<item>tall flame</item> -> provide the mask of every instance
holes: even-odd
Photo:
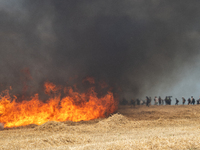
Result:
[[[38,94],[36,94],[32,97],[30,101],[23,100],[22,102],[16,102],[17,97],[11,98],[10,93],[9,95],[9,90],[5,90],[0,96],[0,122],[4,123],[4,127],[14,127],[27,125],[31,124],[35,124],[39,125],[44,123],[48,121],[64,121],[68,120],[77,122],[83,120],[90,120],[98,118],[104,117],[109,114],[114,112],[117,108],[117,102],[114,97],[112,92],[108,91],[106,95],[100,98],[98,97],[94,87],[90,88],[88,92],[84,93],[79,93],[74,91],[71,87],[63,89],[65,96],[61,98],[61,87],[58,87],[52,83],[46,82],[44,85],[46,94],[50,95],[50,97],[46,103],[39,100]]]

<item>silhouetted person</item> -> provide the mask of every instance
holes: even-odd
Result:
[[[171,97],[173,96],[169,96],[169,105],[171,105],[171,100],[172,102]]]
[[[194,106],[195,102],[195,98],[194,100],[193,96],[191,96],[191,102]]]
[[[197,104],[200,104],[200,97],[197,101]]]
[[[175,105],[178,105],[179,101],[176,97],[176,101]]]
[[[150,102],[150,98],[146,96],[146,106],[150,107],[149,106]]]
[[[171,97],[173,96],[166,96],[165,101],[166,105],[171,105],[171,100],[172,102]]]
[[[140,100],[139,99],[135,100],[137,101],[137,105],[140,105]]]
[[[161,97],[159,95],[158,102],[159,100],[159,105],[161,105]]]
[[[128,103],[128,102],[124,97],[121,102],[121,105],[127,105]]]
[[[165,104],[168,105],[168,97],[166,95],[165,100]]]
[[[184,105],[186,101],[184,97],[182,97],[182,104]]]
[[[134,106],[135,108],[135,100],[133,99],[132,98],[130,104],[131,102],[131,107]]]
[[[150,102],[149,105],[151,105],[152,99],[153,98],[149,97]]]
[[[162,103],[163,106],[164,104],[164,99],[161,99]]]
[[[191,101],[189,97],[188,100],[188,105],[190,105]]]

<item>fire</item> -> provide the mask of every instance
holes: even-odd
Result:
[[[4,127],[14,127],[27,125],[31,124],[35,124],[39,125],[49,121],[66,121],[68,120],[76,122],[84,120],[90,120],[105,117],[111,113],[115,112],[117,108],[117,102],[114,97],[112,92],[108,91],[107,94],[102,97],[98,98],[94,87],[92,87],[85,93],[79,93],[75,91],[71,87],[65,88],[60,87],[62,86],[57,86],[47,81],[44,85],[45,89],[45,93],[49,95],[50,97],[47,102],[43,102],[39,99],[39,95],[35,94],[30,101],[24,100],[20,102],[16,102],[17,98],[16,96],[10,96],[9,91],[10,90],[6,90],[0,94],[0,123],[4,123]],[[61,91],[65,92],[65,96],[61,96]]]

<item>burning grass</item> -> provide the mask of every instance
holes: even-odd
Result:
[[[76,122],[84,120],[91,120],[99,118],[103,118],[116,111],[117,109],[117,101],[112,92],[108,90],[105,95],[100,96],[102,97],[97,96],[98,94],[96,91],[94,86],[91,86],[86,92],[80,93],[76,91],[71,87],[65,87],[57,86],[47,81],[44,85],[45,89],[45,93],[51,97],[45,102],[41,101],[38,94],[36,94],[32,97],[30,101],[24,100],[21,102],[17,102],[17,96],[10,96],[9,92],[10,91],[6,90],[0,94],[0,122],[4,123],[4,127],[15,127],[28,125],[33,124],[41,125],[49,121],[66,121],[68,120]],[[92,83],[94,85],[94,79],[88,81]],[[62,92],[66,96],[60,97]]]

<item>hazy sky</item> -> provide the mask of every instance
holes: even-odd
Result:
[[[43,1],[39,0],[0,0],[0,75],[1,89],[9,85],[13,86],[13,89],[20,91],[23,81],[22,68],[29,68],[33,80],[28,81],[32,88],[33,93],[40,89],[44,81],[48,80],[58,84],[66,83],[70,77],[78,76],[80,78],[87,76],[92,76],[99,80],[104,80],[114,87],[120,87],[123,91],[122,95],[128,99],[133,98],[143,98],[146,96],[162,96],[171,95],[180,99],[182,95],[187,98],[192,95],[197,99],[200,95],[200,49],[200,26],[200,1],[196,0],[183,0],[179,1],[169,0],[89,0],[81,1],[83,0],[47,0]]]

